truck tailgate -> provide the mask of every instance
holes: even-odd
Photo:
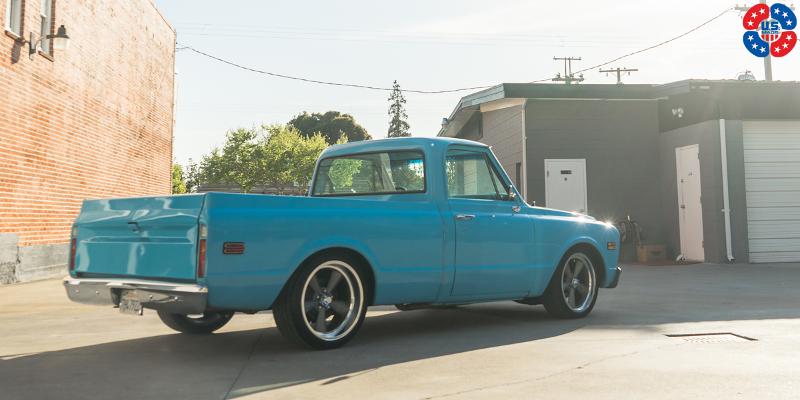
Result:
[[[84,201],[80,214],[76,221],[76,251],[74,272],[79,276],[118,276],[178,280],[195,280],[197,260],[198,222],[205,195],[173,196],[91,200]]]

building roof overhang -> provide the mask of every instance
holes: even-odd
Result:
[[[455,137],[474,115],[482,110],[500,108],[505,104],[522,104],[526,99],[571,100],[655,100],[700,91],[726,90],[732,88],[741,88],[745,85],[753,85],[759,88],[779,88],[794,87],[800,89],[800,82],[792,81],[772,81],[706,80],[689,79],[665,84],[576,84],[571,85],[544,83],[503,83],[463,97],[443,124],[437,136]],[[507,102],[511,99],[518,99],[517,103]]]

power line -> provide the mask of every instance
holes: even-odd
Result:
[[[359,84],[325,81],[276,73],[257,69],[241,65],[233,62],[204,52],[196,49],[190,46],[181,45],[181,50],[189,50],[193,52],[218,61],[241,69],[275,77],[299,81],[333,86],[357,88],[384,91],[392,91],[394,88]],[[461,91],[485,89],[493,86],[487,85],[485,86],[479,86],[442,90],[427,90],[403,89],[402,92],[425,94],[436,94],[457,92]]]
[[[199,50],[187,45],[177,44],[176,50],[188,50],[203,56],[229,65],[244,70],[270,76],[286,79],[331,86],[346,87],[383,91],[392,91],[394,88],[369,85],[319,80],[271,72],[250,67],[245,66]],[[681,34],[656,44],[615,58],[574,72],[576,74],[599,68],[631,56],[635,55],[663,46],[688,35],[698,30],[723,16],[725,14],[733,10],[735,8],[727,8],[722,12],[710,19]],[[431,90],[403,89],[403,92],[409,93],[428,94],[440,94],[474,90],[486,89],[496,85],[484,85],[482,86],[476,86],[452,89],[440,90]],[[544,78],[528,82],[532,83],[546,82],[551,80],[551,78]]]
[[[686,36],[698,30],[721,17],[735,8],[729,7],[722,12],[710,19],[681,34],[656,44],[618,57],[608,61],[585,68],[575,72],[576,73],[584,72],[605,66],[628,57],[648,51],[667,44]]]

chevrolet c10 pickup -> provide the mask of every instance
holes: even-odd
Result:
[[[488,146],[471,141],[440,138],[400,138],[335,145],[324,151],[317,163],[307,197],[214,193],[85,201],[72,229],[68,277],[63,281],[68,297],[75,302],[113,306],[125,313],[141,315],[144,309],[154,309],[166,325],[182,333],[209,334],[226,324],[236,312],[250,313],[271,309],[279,331],[288,339],[314,349],[337,348],[351,339],[363,323],[368,305],[394,305],[400,310],[504,300],[543,306],[554,318],[584,318],[596,304],[599,288],[616,288],[621,272],[618,261],[619,232],[612,225],[578,213],[531,206],[524,201]]]

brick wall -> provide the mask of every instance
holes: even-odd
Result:
[[[52,57],[40,53],[28,58],[28,46],[7,33],[0,33],[0,235],[15,235],[20,254],[36,253],[36,246],[62,246],[68,241],[70,227],[83,199],[169,193],[172,144],[175,32],[149,0],[54,0],[53,28],[64,24],[71,39],[67,51],[53,51]],[[24,0],[23,36],[40,31],[40,0]],[[0,3],[0,26],[5,26],[6,0]],[[37,256],[29,259],[49,258]]]

